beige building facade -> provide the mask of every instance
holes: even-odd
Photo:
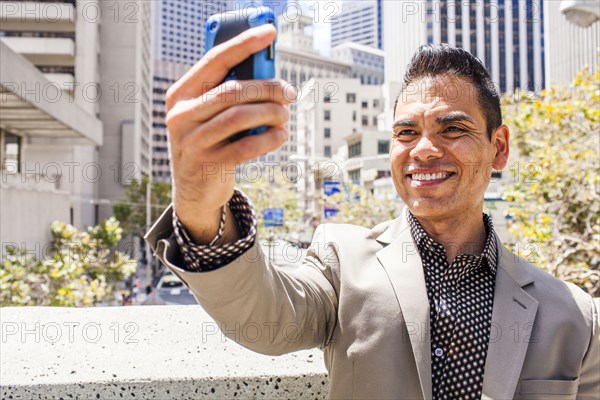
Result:
[[[341,178],[348,159],[358,155],[351,152],[347,144],[347,137],[362,131],[377,131],[378,117],[383,111],[384,104],[380,86],[361,84],[359,79],[311,79],[302,86],[297,106],[298,138],[298,150],[292,160],[298,163],[299,174],[297,184],[301,208],[309,215],[319,215],[319,205],[317,200],[320,196],[322,180]]]
[[[83,11],[98,6],[98,1],[86,0],[76,6],[74,2],[0,2],[0,47],[2,52],[0,73],[2,88],[0,111],[2,190],[2,243],[16,243],[29,249],[42,248],[50,236],[50,223],[57,219],[81,227],[94,222],[94,207],[97,197],[96,181],[100,173],[97,162],[97,148],[103,144],[103,123],[98,117],[99,105],[99,69],[97,63],[99,52],[99,21],[86,17]]]
[[[151,14],[149,2],[82,0],[78,1],[33,2],[0,2],[1,95],[0,108],[0,137],[2,180],[2,242],[17,242],[29,249],[49,241],[50,223],[55,220],[66,222],[82,229],[112,215],[112,202],[124,197],[124,175],[136,177],[149,169],[148,155],[151,120]],[[122,166],[131,162],[133,167],[127,170]]]

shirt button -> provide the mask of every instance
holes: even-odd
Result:
[[[437,348],[434,350],[434,354],[438,357],[442,357],[444,352],[442,348]]]

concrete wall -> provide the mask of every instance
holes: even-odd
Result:
[[[21,166],[24,173],[30,171],[42,175],[36,179],[46,182],[54,183],[55,189],[69,193],[70,204],[73,208],[73,220],[71,221],[68,213],[64,222],[71,223],[79,229],[84,229],[89,225],[95,225],[96,184],[105,175],[111,172],[107,170],[103,171],[97,161],[97,153],[95,145],[74,144],[68,139],[29,138],[24,146],[25,160]]]
[[[35,180],[27,182],[27,178],[18,175],[14,176],[3,174],[0,186],[0,233],[1,253],[7,244],[13,244],[21,248],[25,248],[37,257],[42,256],[42,250],[50,240],[50,226],[53,221],[58,220],[68,222],[71,205],[68,192],[56,191],[52,189],[53,184],[41,182],[39,177],[31,177]]]
[[[76,308],[34,307],[9,307],[1,309],[2,347],[0,362],[0,390],[3,398],[44,398],[155,399],[208,398],[213,399],[236,398],[277,399],[301,398],[326,399],[329,385],[320,350],[303,351],[279,357],[259,355],[241,347],[218,332],[216,323],[198,306],[143,306],[137,307]],[[254,335],[267,332],[251,328],[238,330],[240,335]]]

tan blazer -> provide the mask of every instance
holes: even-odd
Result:
[[[296,268],[282,268],[270,265],[257,243],[246,253],[228,265],[211,272],[193,273],[181,270],[182,261],[178,246],[172,234],[171,207],[150,230],[145,238],[163,262],[189,286],[198,301],[220,325],[224,333],[244,346],[261,353],[275,355],[316,347],[322,348],[331,383],[330,398],[420,399],[432,397],[429,307],[421,260],[412,238],[405,213],[398,219],[382,223],[371,229],[339,224],[324,224],[318,228],[304,263]],[[600,395],[600,343],[597,311],[592,298],[574,285],[558,280],[508,251],[498,240],[499,262],[496,280],[491,332],[483,384],[483,398],[502,399],[598,399]]]

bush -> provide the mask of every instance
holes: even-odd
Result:
[[[116,218],[111,218],[94,227],[90,227],[84,232],[62,222],[54,222],[51,226],[51,242],[48,255],[37,259],[23,249],[7,246],[0,271],[0,306],[92,306],[111,299],[117,283],[122,282],[136,270],[136,263],[123,253],[112,250],[121,238],[122,230]]]

